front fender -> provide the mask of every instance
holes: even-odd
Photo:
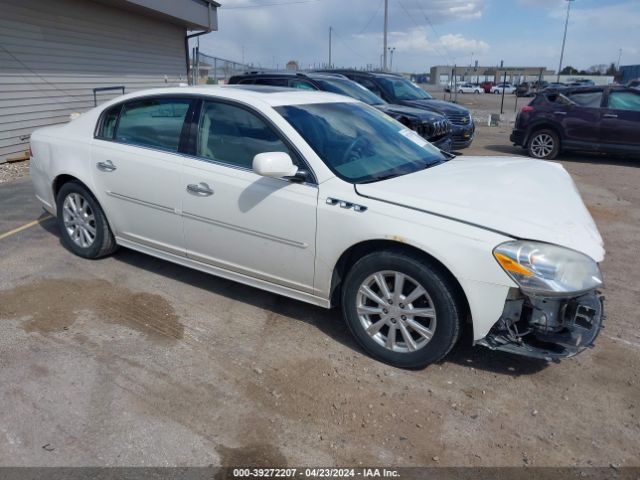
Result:
[[[351,186],[338,179],[333,179],[321,185],[317,218],[317,247],[314,284],[315,294],[324,298],[330,298],[333,273],[342,254],[354,245],[371,240],[383,240],[409,245],[424,252],[438,261],[455,277],[461,286],[468,301],[474,326],[474,339],[481,339],[499,318],[509,289],[515,285],[494,259],[492,252],[495,246],[510,239],[501,234],[452,220],[359,196]],[[327,203],[327,198],[334,198],[367,208],[361,212],[351,208],[343,208],[338,204]]]

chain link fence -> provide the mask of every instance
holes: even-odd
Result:
[[[225,84],[234,75],[240,74],[251,70],[255,70],[255,67],[237,62],[209,55],[199,52],[197,48],[194,48],[191,60],[190,84]],[[195,57],[196,61],[192,61]]]

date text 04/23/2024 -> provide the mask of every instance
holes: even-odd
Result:
[[[304,469],[288,468],[237,468],[233,470],[233,478],[255,478],[259,477],[266,478],[294,478],[298,477],[305,478],[398,478],[400,473],[396,470],[382,468],[308,468]]]

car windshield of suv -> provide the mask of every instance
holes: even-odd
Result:
[[[393,98],[400,100],[415,100],[432,99],[431,95],[409,81],[403,78],[379,78],[382,88]]]
[[[297,131],[332,171],[339,177],[351,183],[369,183],[411,173],[446,161],[447,157],[439,150],[414,132],[385,114],[371,107],[357,103],[325,103],[319,104],[282,106],[275,108]]]
[[[386,102],[366,88],[352,81],[344,79],[326,79],[314,78],[315,82],[319,84],[322,88],[322,90],[347,96],[351,97],[370,105],[378,105],[385,104]]]

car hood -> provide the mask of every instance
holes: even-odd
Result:
[[[420,100],[409,100],[403,101],[403,105],[421,109],[428,109],[445,115],[450,114],[456,114],[460,115],[469,114],[469,110],[453,103],[440,100],[430,99],[422,99]]]
[[[400,115],[415,119],[421,122],[433,122],[446,120],[446,117],[436,112],[428,110],[420,109],[402,105],[394,104],[382,104],[374,106],[385,113],[392,115]]]
[[[560,164],[514,157],[465,157],[452,160],[431,168],[383,181],[357,185],[356,190],[360,195],[431,213],[499,232],[515,238],[535,240],[561,245],[585,253],[598,262],[605,258],[602,239],[570,176]]]

